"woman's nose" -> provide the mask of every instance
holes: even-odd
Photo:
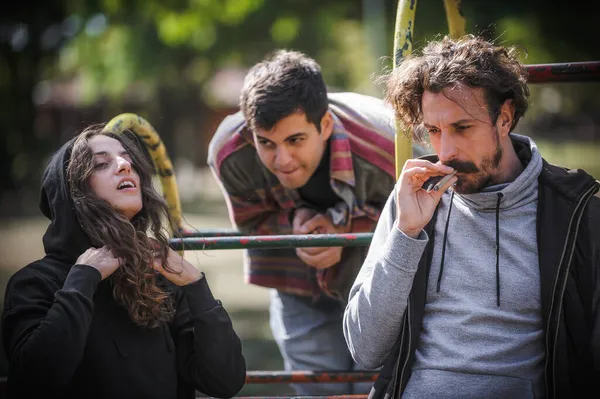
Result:
[[[117,157],[117,168],[116,173],[119,174],[124,172],[127,173],[131,172],[131,164],[129,161],[122,157]]]

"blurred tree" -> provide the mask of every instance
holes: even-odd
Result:
[[[36,86],[43,75],[47,66],[52,65],[58,54],[58,49],[68,38],[69,21],[65,21],[66,10],[62,1],[49,0],[34,8],[28,1],[20,1],[4,3],[0,12],[0,124],[2,131],[0,138],[0,168],[3,172],[0,176],[0,192],[15,187],[37,169],[39,158],[44,155],[43,145],[34,145],[35,142],[44,141],[44,137],[36,137],[34,130],[35,109],[32,97]]]
[[[397,1],[332,0],[48,0],[44,2],[15,1],[3,4],[0,14],[0,121],[3,131],[0,141],[0,165],[4,172],[0,181],[0,192],[29,185],[37,189],[37,174],[46,154],[87,119],[82,117],[74,121],[62,132],[53,131],[36,112],[52,94],[53,83],[64,82],[68,89],[61,99],[66,98],[76,105],[101,105],[103,119],[128,111],[141,113],[157,128],[170,150],[176,152],[171,131],[194,125],[189,118],[200,118],[214,102],[212,86],[207,84],[220,69],[249,67],[277,47],[288,47],[307,52],[321,63],[326,80],[332,88],[370,92],[373,77],[389,64]],[[562,2],[508,0],[484,2],[463,0],[468,32],[485,34],[500,41],[517,44],[525,49],[527,63],[592,60],[600,57],[593,30],[596,17],[591,5]],[[415,28],[416,48],[431,38],[447,32],[443,3],[439,1],[418,1]],[[379,22],[390,37],[368,40],[364,32],[377,32],[373,16],[385,17]],[[590,95],[582,100],[595,105],[598,100]],[[364,20],[370,20],[367,30],[361,25]],[[384,40],[375,46],[372,40]]]

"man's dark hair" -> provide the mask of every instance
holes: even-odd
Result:
[[[492,123],[498,118],[502,104],[508,99],[512,100],[514,115],[511,132],[528,108],[529,90],[527,84],[527,71],[525,66],[518,61],[515,49],[499,46],[473,35],[468,35],[455,40],[447,36],[441,40],[429,43],[421,52],[410,55],[391,74],[383,79],[387,81],[386,94],[386,101],[393,106],[398,121],[406,132],[413,132],[417,140],[421,139],[418,128],[422,121],[421,99],[426,90],[437,94],[448,87],[464,84],[473,88],[482,88]]]
[[[326,85],[317,62],[299,51],[277,50],[272,57],[257,64],[251,68],[245,79],[240,100],[240,107],[249,126],[252,130],[259,129],[270,130],[277,122],[286,117],[297,112],[305,113],[308,121],[316,126],[320,133],[320,123],[328,108],[328,101]]]

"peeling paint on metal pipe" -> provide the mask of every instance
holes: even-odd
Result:
[[[372,239],[373,233],[351,233],[347,234],[320,234],[298,235],[280,235],[213,237],[177,238],[170,239],[170,247],[177,251],[186,250],[211,250],[234,249],[259,248],[271,249],[278,248],[321,247],[345,247],[368,246]]]

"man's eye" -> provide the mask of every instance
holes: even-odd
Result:
[[[430,135],[439,133],[439,129],[432,128],[427,130]]]
[[[471,127],[471,125],[460,125],[456,127],[456,130],[461,131],[467,130],[467,129]]]
[[[293,138],[289,140],[291,144],[296,144],[300,143],[303,139],[304,138],[297,137],[295,138]]]
[[[264,147],[270,148],[273,147],[273,143],[268,141],[259,141],[259,144]]]

